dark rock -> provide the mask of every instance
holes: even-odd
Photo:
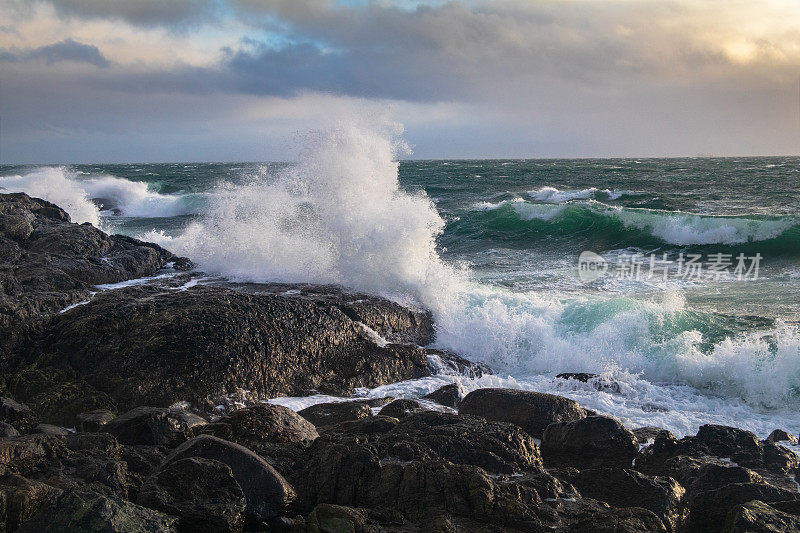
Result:
[[[798,439],[794,436],[785,431],[780,429],[776,429],[768,436],[766,440],[770,442],[776,443],[783,442],[787,442],[794,445],[798,444]]]
[[[755,500],[735,507],[729,512],[723,530],[732,533],[760,533],[793,532],[800,531],[800,516],[782,512],[763,502]]]
[[[587,412],[575,401],[559,396],[542,393],[510,389],[497,389],[487,388],[474,391],[465,396],[459,405],[459,413],[480,416],[490,420],[514,423],[521,427],[537,438],[541,438],[545,428],[551,423],[582,419],[587,416]]]
[[[372,411],[370,407],[366,402],[354,401],[347,401],[343,402],[333,402],[317,404],[304,409],[297,413],[317,427],[327,426],[346,421],[357,420],[372,416]]]
[[[78,414],[76,418],[76,427],[79,431],[88,432],[97,432],[108,422],[115,418],[115,414],[110,411],[102,409],[92,411]]]
[[[555,466],[573,466],[578,468],[605,467],[630,468],[638,450],[637,442],[634,435],[615,419],[599,416],[591,416],[586,418],[568,422],[558,422],[550,425],[546,428],[542,437],[541,449],[545,464]]]
[[[674,438],[671,432],[662,428],[647,426],[649,427],[642,427],[634,429],[632,431],[636,438],[637,442],[640,446],[644,445],[651,441],[655,441],[656,436],[663,435]]]
[[[20,435],[19,433],[12,425],[5,422],[0,422],[0,438],[15,437]]]
[[[137,445],[121,445],[119,454],[120,458],[127,466],[127,470],[128,496],[131,501],[136,501],[140,488],[149,477],[163,464],[171,450],[161,446]]]
[[[247,501],[247,512],[260,519],[266,520],[280,515],[282,510],[295,499],[295,492],[291,485],[266,461],[243,446],[209,435],[201,435],[182,444],[168,457],[161,469],[184,458],[197,457],[215,460],[226,464],[231,470],[235,479],[241,488]]]
[[[117,282],[151,274],[176,257],[154,244],[143,243],[129,237],[108,235],[90,225],[71,224],[68,214],[53,204],[21,193],[0,194],[0,249],[5,248],[0,269],[0,286],[7,288],[0,299],[0,328],[11,326],[23,320],[55,312],[89,297],[91,287],[96,284]]]
[[[20,403],[10,398],[0,398],[0,421],[13,425],[17,430],[25,432],[29,431],[38,424],[38,418],[29,406]]]
[[[686,525],[686,531],[711,532],[722,531],[728,514],[738,506],[754,500],[758,500],[767,503],[775,501],[792,500],[800,500],[800,494],[781,489],[762,483],[736,483],[724,485],[720,488],[693,494],[689,506],[689,515]]]
[[[384,530],[376,522],[370,519],[365,511],[344,506],[328,504],[320,504],[315,507],[313,511],[309,514],[307,524],[307,531],[331,532],[346,531],[354,533],[377,533]]]
[[[461,394],[459,385],[456,383],[451,383],[453,384],[446,385],[424,396],[423,399],[431,400],[441,405],[456,408],[461,399]]]
[[[582,533],[626,533],[666,531],[665,527],[661,521],[655,514],[648,510],[635,507],[616,509],[609,509],[596,512],[572,525],[567,530],[571,532]]]
[[[753,433],[735,428],[725,426],[707,425],[701,427],[697,435],[686,437],[679,440],[669,435],[658,435],[652,445],[642,450],[636,460],[636,469],[645,473],[656,475],[670,475],[688,487],[705,464],[719,464],[723,466],[731,462],[753,470],[764,476],[771,477],[780,482],[781,479],[798,471],[798,456],[786,448],[769,441],[759,441]]]
[[[194,429],[207,423],[204,419],[187,411],[176,409],[149,407],[137,407],[107,422],[103,427],[103,431],[114,435],[121,444],[138,444],[176,446],[192,437],[194,433]]]
[[[71,432],[66,429],[62,427],[49,424],[39,424],[33,429],[32,433],[39,434],[49,435],[54,436],[65,436],[70,434]]]
[[[45,507],[53,503],[58,497],[62,491],[44,483],[29,480],[17,475],[5,475],[0,478],[0,531],[15,531],[24,523]]]
[[[347,421],[331,426],[325,427],[325,433],[332,434],[363,435],[374,435],[386,433],[395,427],[399,422],[398,418],[384,416],[378,415],[357,420]]]
[[[569,469],[560,474],[555,472],[556,477],[569,482],[578,489],[582,496],[597,499],[615,507],[640,507],[650,510],[660,517],[669,530],[675,530],[683,519],[681,503],[686,490],[676,481],[669,477],[647,476],[633,470],[612,468],[600,468],[598,469],[585,469],[580,471]]]
[[[585,383],[594,378],[598,378],[598,374],[588,373],[571,373],[563,373],[556,375],[556,378],[559,378],[567,380],[572,379]]]
[[[215,460],[196,458],[187,458],[169,464],[146,481],[139,492],[137,503],[146,507],[179,517],[181,529],[186,531],[211,532],[240,532],[244,524],[246,502],[245,497],[231,470],[227,465]]]
[[[427,349],[429,368],[432,374],[439,375],[448,375],[465,376],[472,379],[480,378],[484,375],[491,375],[492,373],[488,366],[482,363],[470,361],[452,352],[434,349]]]
[[[24,533],[59,532],[78,531],[112,533],[125,533],[176,532],[177,519],[154,510],[145,508],[119,498],[88,493],[80,493],[69,491],[61,495],[55,503],[25,523],[18,531]]]
[[[145,404],[163,408],[183,399],[202,406],[208,398],[216,398],[247,388],[255,397],[268,398],[315,389],[329,394],[348,395],[357,387],[371,387],[429,375],[427,350],[411,345],[391,344],[381,347],[363,336],[362,321],[353,321],[350,311],[342,311],[352,304],[385,315],[385,320],[368,325],[386,338],[407,340],[420,345],[431,343],[433,332],[430,316],[375,297],[345,294],[330,287],[327,292],[298,296],[264,293],[272,286],[266,285],[256,294],[209,286],[196,286],[182,292],[155,286],[139,286],[100,293],[89,302],[51,320],[37,341],[36,351],[42,354],[36,368],[66,368],[55,382],[45,383],[47,390],[73,382],[90,394],[105,393],[123,410]],[[16,395],[24,400],[43,391],[41,386]],[[14,376],[31,369],[19,367]],[[14,379],[22,385],[31,379]]]
[[[290,409],[283,406],[268,404],[258,404],[251,407],[238,410],[200,429],[199,433],[212,435],[241,445],[255,452],[263,457],[283,475],[287,475],[292,471],[294,462],[299,459],[306,443],[318,437],[317,431],[311,423]]]
[[[125,463],[119,459],[119,446],[113,436],[102,433],[95,434],[76,434],[64,436],[53,436],[37,434],[9,439],[0,439],[0,475],[10,473],[21,475],[32,480],[45,482],[55,487],[68,490],[90,491],[127,498],[127,468]]]
[[[542,463],[538,448],[530,436],[515,425],[486,421],[482,419],[432,411],[427,411],[407,416],[373,442],[383,457],[390,457],[405,461],[417,460],[448,461],[458,464],[468,464],[481,467],[491,473],[504,473],[508,474],[541,470]]]
[[[401,419],[414,413],[425,411],[425,407],[417,401],[412,399],[397,399],[384,406],[379,412],[382,416],[386,416]]]
[[[395,400],[395,397],[389,396],[384,396],[386,397],[372,398],[363,399],[357,400],[371,407],[380,407],[385,405]]]
[[[297,413],[284,406],[272,404],[259,404],[238,410],[201,429],[202,434],[210,434],[248,447],[252,444],[267,442],[275,443],[308,442],[318,437],[318,433],[312,424]]]

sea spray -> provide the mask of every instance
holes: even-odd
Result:
[[[160,217],[169,217],[192,213],[195,209],[190,195],[162,194],[150,189],[148,183],[129,180],[105,174],[81,175],[68,167],[39,167],[23,173],[0,177],[0,187],[10,192],[24,192],[32,196],[41,198],[59,205],[68,213],[73,221],[79,223],[89,222],[97,227],[108,226],[106,218],[110,215],[145,218]]]
[[[88,222],[98,227],[100,223],[100,216],[99,209],[92,202],[90,196],[75,178],[75,174],[64,167],[43,167],[35,169],[23,174],[4,176],[0,176],[0,188],[5,189],[1,192],[24,192],[30,196],[40,198],[54,203],[66,211],[70,216],[73,222],[80,223]]]
[[[426,195],[404,191],[398,184],[395,133],[389,125],[344,124],[308,136],[297,164],[280,172],[260,172],[244,185],[223,185],[214,192],[214,199],[205,215],[178,237],[170,238],[154,233],[143,235],[197,261],[202,269],[239,280],[332,283],[397,298],[432,310],[437,324],[437,345],[485,362],[504,375],[522,377],[570,371],[609,372],[656,383],[688,384],[713,395],[740,397],[757,408],[796,406],[800,375],[800,338],[795,327],[782,325],[764,333],[742,333],[726,330],[715,315],[688,309],[682,294],[672,291],[651,299],[586,294],[567,296],[554,293],[517,292],[475,282],[468,272],[442,261],[435,246],[445,224]],[[739,231],[761,231],[748,223],[723,220],[721,224]],[[704,220],[686,219],[691,223],[706,224]],[[562,204],[547,209],[565,209]]]

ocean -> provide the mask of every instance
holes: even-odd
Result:
[[[618,417],[628,426],[661,426],[681,435],[693,434],[702,423],[732,424],[764,436],[777,427],[798,433],[800,421],[800,157],[733,158],[398,161],[399,141],[389,134],[347,127],[307,136],[293,163],[187,163],[0,167],[0,188],[45,198],[68,210],[74,222],[89,222],[109,231],[153,241],[194,260],[209,280],[335,283],[431,310],[437,323],[436,345],[492,367],[494,375],[477,378],[439,376],[359,392],[363,395],[416,396],[455,379],[467,390],[487,386],[518,387],[570,396],[589,408]],[[555,377],[561,372],[591,372],[601,376],[587,383]],[[298,408],[324,397],[274,400]]]

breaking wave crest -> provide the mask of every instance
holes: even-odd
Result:
[[[53,202],[69,213],[72,220],[79,223],[88,222],[99,227],[104,216],[119,216],[149,218],[158,217],[169,217],[193,213],[198,207],[190,195],[164,194],[151,190],[147,183],[129,180],[109,175],[81,176],[67,167],[40,167],[23,174],[0,176],[0,187],[10,192],[21,192]]]
[[[176,238],[153,232],[141,236],[195,259],[203,270],[245,281],[272,281],[334,283],[422,305],[432,310],[437,326],[437,346],[455,350],[512,377],[569,371],[616,372],[639,376],[652,383],[688,384],[714,396],[739,398],[758,408],[797,406],[800,387],[800,336],[796,327],[779,324],[765,332],[745,334],[719,317],[689,309],[680,293],[665,293],[659,301],[586,295],[579,297],[529,292],[515,292],[475,282],[467,271],[446,263],[437,252],[437,240],[445,225],[427,195],[406,192],[398,184],[397,170],[398,130],[389,124],[348,123],[308,136],[298,164],[280,173],[263,172],[244,185],[220,185],[202,216]],[[510,202],[484,208],[484,213],[515,218],[515,224],[527,221],[561,224],[577,216],[616,223],[622,231],[644,231],[656,238],[675,243],[728,242],[775,238],[795,227],[790,221],[723,218],[615,209],[601,205],[538,205],[527,202]]]
[[[665,245],[684,246],[721,245],[735,247],[748,244],[759,243],[764,251],[774,254],[800,254],[800,220],[794,217],[738,216],[711,216],[669,211],[610,206],[597,201],[576,201],[559,204],[534,203],[518,199],[494,204],[486,203],[477,205],[472,212],[457,221],[455,230],[462,235],[480,236],[489,232],[499,233],[509,240],[555,236],[574,236],[611,244],[617,247],[628,246],[644,247]]]

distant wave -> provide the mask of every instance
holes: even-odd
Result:
[[[534,199],[540,202],[555,203],[561,203],[573,200],[587,199],[610,200],[616,200],[626,196],[634,196],[638,194],[632,191],[618,191],[607,189],[588,188],[577,190],[560,190],[554,187],[546,186],[536,190],[530,191],[528,194]]]
[[[129,180],[110,175],[87,175],[75,172],[66,167],[39,167],[22,174],[0,176],[0,186],[10,192],[23,192],[55,203],[67,211],[75,222],[89,222],[98,227],[103,216],[119,216],[149,218],[158,217],[169,217],[194,213],[197,209],[197,202],[193,195],[163,194],[151,190],[147,183]]]
[[[585,239],[596,239],[612,244],[628,246],[696,246],[717,245],[736,247],[758,243],[763,245],[766,252],[786,254],[800,254],[800,220],[794,217],[739,216],[735,217],[711,216],[669,211],[610,206],[594,200],[559,204],[535,203],[518,199],[475,205],[472,214],[460,218],[455,224],[456,233],[480,236],[487,232],[495,234],[495,238],[510,240],[550,236],[579,236]]]

